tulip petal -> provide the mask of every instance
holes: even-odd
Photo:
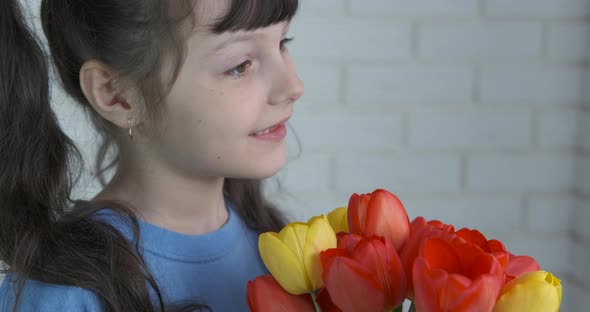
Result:
[[[348,207],[339,207],[330,212],[327,217],[335,233],[344,232],[349,232],[348,225]]]
[[[307,238],[307,234],[309,227],[306,223],[294,222],[284,227],[278,234],[279,239],[290,249],[299,261],[303,263],[304,259],[304,245]]]
[[[366,215],[368,206],[370,199],[370,195],[364,194],[359,195],[355,193],[350,197],[348,207],[348,218],[349,232],[364,235],[365,231]]]
[[[384,241],[381,237],[373,236],[369,236],[371,237],[366,237],[360,240],[351,254],[351,258],[357,262],[362,266],[366,268],[385,268],[387,267],[383,262],[387,256]]]
[[[414,263],[414,301],[417,311],[442,312],[444,311],[463,312],[478,312],[491,311],[493,307],[499,291],[500,281],[497,277],[489,275],[482,275],[473,281],[464,275],[458,274],[450,274],[441,269],[431,269],[424,258],[418,257]]]
[[[503,270],[498,260],[493,256],[482,251],[470,264],[463,267],[461,274],[449,274],[448,279],[449,284],[444,293],[448,311],[470,311],[474,310],[481,311],[491,311],[500,292],[503,281]]]
[[[487,275],[482,275],[473,281],[461,275],[453,274],[448,277],[448,285],[443,295],[446,301],[446,305],[443,311],[474,311],[472,312],[486,311],[491,312],[493,308],[501,286],[497,282],[497,278]]]
[[[393,309],[402,303],[407,293],[407,282],[403,267],[394,247],[385,238],[374,236],[364,238],[359,242],[351,256],[351,258],[360,264],[366,270],[372,274],[374,279],[378,281],[385,294],[385,309]]]
[[[288,293],[283,289],[271,275],[263,275],[252,281],[249,281],[247,285],[247,300],[250,311],[255,312],[315,312],[315,308],[311,296],[308,294],[294,296]]]
[[[326,217],[322,216],[312,218],[308,221],[309,227],[307,233],[304,251],[304,263],[308,273],[313,289],[318,289],[323,286],[322,273],[322,266],[320,260],[320,252],[327,249],[334,248],[337,246],[337,241],[336,236]]]
[[[408,296],[411,300],[413,296],[413,264],[420,251],[425,240],[431,237],[443,238],[447,239],[454,231],[453,226],[445,224],[437,220],[432,220],[427,222],[425,218],[421,217],[416,217],[411,224],[411,233],[409,238],[402,248],[399,254],[402,261],[407,278],[408,284]]]
[[[346,233],[348,234],[341,235],[339,240],[338,243],[338,248],[344,249],[348,251],[350,253],[352,253],[355,248],[359,242],[360,242],[363,237],[363,236],[357,234],[351,233]]]
[[[487,243],[490,249],[488,252],[506,252],[506,250],[505,245],[500,241],[495,239],[491,239],[487,241]]]
[[[505,268],[507,266],[509,259],[509,254],[506,249],[503,243],[499,241],[494,239],[488,240],[482,233],[475,229],[471,230],[471,229],[464,228],[456,232],[456,235],[467,241],[480,248],[484,251],[493,255],[499,260],[501,265]]]
[[[471,243],[481,247],[487,244],[487,240],[485,236],[480,232],[479,231],[474,229],[463,228],[455,232],[456,235]]]
[[[472,268],[481,255],[487,255],[490,257],[494,257],[490,254],[486,253],[483,249],[476,245],[465,241],[460,238],[454,238],[456,239],[451,239],[451,243],[456,253],[456,254],[460,255],[460,266],[463,268],[471,268],[468,272],[486,272],[487,267],[481,270]],[[469,277],[473,277],[476,275],[469,275]],[[467,272],[463,272],[464,274],[468,274]]]
[[[409,284],[406,272],[404,271],[404,267],[400,257],[394,247],[388,243],[386,243],[387,253],[389,256],[387,262],[389,262],[389,271],[391,283],[391,303],[394,308],[402,304],[407,296],[409,287]]]
[[[477,246],[458,237],[453,237],[450,241],[434,238],[427,239],[421,255],[415,260],[413,269],[414,299],[418,310],[433,311],[491,311],[502,286],[504,278],[504,271],[498,260],[492,255],[485,252]]]
[[[365,231],[365,235],[374,235],[383,236],[391,242],[398,252],[408,238],[410,233],[410,222],[405,209],[400,200],[393,194],[385,190],[379,189],[372,192],[370,201],[366,210]]]
[[[450,243],[445,240],[437,238],[428,238],[424,244],[422,254],[432,270],[437,269],[441,269],[449,273],[457,273],[461,271],[461,265],[460,258],[454,250]]]
[[[345,312],[380,312],[384,310],[385,306],[385,300],[383,290],[377,281],[373,278],[372,274],[368,272],[358,263],[351,259],[343,257],[334,257],[328,262],[324,272],[324,276],[325,286],[329,293],[332,300],[335,305]]]
[[[320,260],[322,264],[323,271],[322,276],[323,274],[323,279],[325,280],[326,269],[330,264],[336,257],[350,257],[350,253],[347,251],[343,249],[339,248],[331,248],[320,253]]]
[[[312,291],[308,276],[302,261],[300,261],[298,256],[282,241],[276,233],[269,232],[259,235],[259,249],[262,260],[272,275],[287,292],[297,295]]]
[[[529,256],[524,255],[520,256],[516,256],[513,255],[509,257],[508,264],[505,269],[507,277],[507,283],[514,278],[520,276],[525,273],[532,272],[540,270],[540,266],[535,259]]]
[[[417,257],[413,263],[413,301],[417,311],[442,312],[440,304],[440,296],[437,291],[437,289],[441,288],[447,280],[448,274],[443,270],[431,270],[426,260],[421,257]]]

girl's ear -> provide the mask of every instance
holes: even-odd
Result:
[[[135,124],[139,124],[140,112],[142,108],[141,95],[136,88],[130,87],[131,85],[123,79],[113,70],[108,66],[101,62],[96,60],[89,60],[82,65],[80,72],[80,82],[82,91],[90,104],[102,117],[121,128],[129,128],[129,119]]]

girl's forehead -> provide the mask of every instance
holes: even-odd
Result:
[[[194,33],[199,32],[204,33],[211,32],[216,23],[225,18],[232,2],[232,0],[190,0],[188,1],[178,1],[176,6],[174,7],[171,18],[174,20],[182,19],[183,31],[190,33]]]
[[[226,32],[249,31],[267,27],[281,22],[290,21],[296,13],[298,8],[299,0],[191,0],[193,5],[192,12],[194,31],[212,32],[218,34]]]
[[[193,15],[195,22],[195,30],[204,31],[211,31],[217,23],[221,20],[225,18],[229,11],[232,0],[193,0]]]

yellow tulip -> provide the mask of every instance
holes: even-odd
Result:
[[[562,289],[560,280],[547,271],[536,271],[527,273],[505,284],[502,289],[498,300],[494,308],[493,312],[546,312],[552,312],[559,311],[562,295]]]
[[[330,212],[327,217],[335,233],[342,232],[347,232],[349,231],[348,224],[348,208],[346,207],[339,207]]]
[[[264,233],[259,236],[259,249],[261,257],[267,268],[281,286],[289,293],[297,295],[311,292],[323,286],[322,276],[322,269],[319,255],[321,251],[338,246],[336,236],[326,217],[322,215],[311,218],[307,223],[296,222],[286,225],[279,233],[269,232]]]

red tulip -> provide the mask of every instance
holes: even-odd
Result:
[[[498,259],[505,271],[505,283],[525,273],[532,272],[540,270],[540,267],[533,257],[522,255],[524,256],[516,256],[507,251],[503,243],[495,239],[487,240],[483,234],[476,230],[470,230],[465,228],[454,233],[458,236],[480,247],[483,251],[493,255]]]
[[[464,228],[454,233],[465,240],[481,248],[485,252],[490,254],[496,257],[504,269],[508,264],[509,258],[509,254],[506,249],[503,243],[498,240],[493,239],[489,240],[480,232],[477,230]]]
[[[286,292],[271,275],[258,276],[255,280],[248,282],[247,289],[247,300],[250,312],[297,312],[301,311],[306,312],[316,312],[312,298],[309,294],[299,295],[292,295]]]
[[[378,236],[382,236],[389,240],[398,252],[409,237],[410,229],[409,219],[404,207],[399,199],[393,194],[385,190],[377,189],[373,193],[359,195],[355,193],[350,197],[348,208],[348,222],[350,232],[366,236],[374,235]]]
[[[338,248],[328,249],[320,254],[323,270],[323,278],[325,286],[333,303],[344,312],[355,311],[369,312],[374,311],[382,312],[382,311],[395,308],[403,302],[406,296],[407,288],[407,282],[399,256],[391,243],[382,237],[375,236],[361,237],[357,235],[351,234],[340,238]]]
[[[419,256],[415,261],[413,266],[414,292],[414,301],[417,311],[434,312],[460,312],[464,311],[483,312],[491,312],[503,284],[504,276],[504,271],[497,258],[471,243],[457,237],[445,239],[429,238],[424,244]]]
[[[418,255],[422,245],[429,237],[448,238],[454,231],[454,227],[443,223],[437,220],[426,221],[423,217],[417,217],[412,221],[410,231],[410,237],[400,252],[400,256],[408,281],[408,298],[413,298],[413,267],[414,261]]]

